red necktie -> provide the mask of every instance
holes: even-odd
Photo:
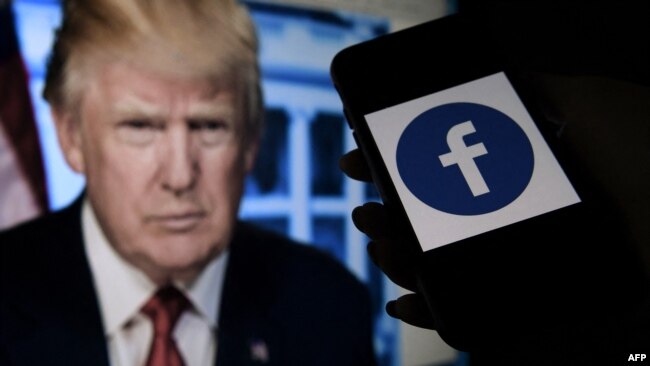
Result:
[[[189,302],[186,298],[179,290],[172,286],[167,286],[158,290],[155,294],[142,308],[142,312],[150,318],[153,323],[154,335],[146,366],[183,366],[184,362],[177,346],[172,336],[173,330],[176,323],[182,313],[188,306]]]

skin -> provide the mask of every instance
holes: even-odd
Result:
[[[119,255],[146,274],[153,282],[161,284],[174,280],[191,281],[209,261],[219,255],[229,244],[236,219],[245,176],[252,169],[257,148],[257,142],[242,144],[243,114],[239,95],[226,85],[216,85],[208,80],[184,79],[160,74],[131,64],[116,62],[97,67],[87,79],[78,112],[59,110],[53,112],[58,135],[66,160],[73,169],[85,176],[87,197],[109,242]]]

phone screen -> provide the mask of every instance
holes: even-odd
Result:
[[[500,72],[424,96],[365,115],[366,121],[423,251],[427,251],[571,205],[580,202],[580,198],[520,99],[505,73]]]

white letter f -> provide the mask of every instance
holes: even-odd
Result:
[[[488,153],[482,142],[471,146],[466,146],[463,137],[476,132],[475,128],[470,120],[451,127],[447,134],[447,144],[451,152],[438,156],[444,168],[454,164],[457,164],[471,191],[474,197],[490,192],[490,191],[473,158],[484,155]]]

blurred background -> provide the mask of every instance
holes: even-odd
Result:
[[[467,365],[466,357],[445,345],[434,332],[414,328],[387,317],[384,311],[385,302],[400,295],[404,291],[391,284],[368,260],[365,250],[367,239],[354,228],[350,219],[351,210],[365,201],[379,199],[372,187],[345,178],[338,168],[338,158],[356,146],[342,114],[342,106],[330,80],[329,67],[333,56],[346,46],[455,12],[458,4],[452,0],[275,0],[269,1],[245,1],[257,23],[261,47],[260,51],[267,127],[256,169],[248,181],[241,213],[243,218],[324,249],[340,260],[361,280],[369,286],[373,299],[375,323],[375,347],[381,366]],[[19,55],[24,63],[30,111],[22,111],[32,115],[43,158],[45,206],[40,209],[56,210],[70,203],[83,190],[84,180],[68,168],[59,149],[47,104],[41,98],[46,60],[60,19],[59,0],[0,0],[0,68],[15,62],[12,57]],[[8,103],[3,102],[0,127],[0,199],[3,203],[0,216],[0,227],[11,225],[39,212],[38,207],[20,215],[20,189],[9,190],[7,156],[12,142],[19,151],[29,149],[29,143],[16,143],[18,134],[11,124]],[[0,102],[8,100],[6,86],[0,85]],[[14,75],[5,67],[3,76]]]

